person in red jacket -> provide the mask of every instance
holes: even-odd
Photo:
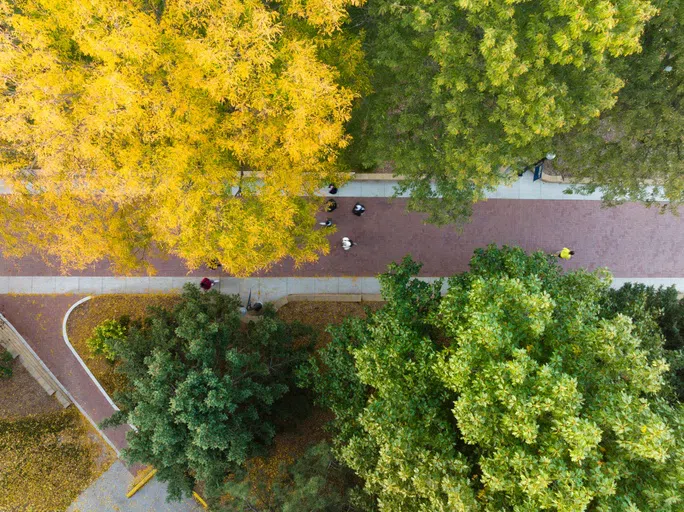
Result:
[[[205,277],[201,280],[200,285],[201,288],[206,291],[210,290],[214,284],[218,284],[220,280],[213,280]]]

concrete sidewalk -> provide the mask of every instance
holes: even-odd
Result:
[[[69,512],[153,512],[161,511],[170,512],[199,512],[204,510],[194,499],[186,499],[180,502],[166,503],[166,494],[167,486],[154,478],[131,498],[125,498],[134,478],[121,462],[117,461],[77,498],[67,510]]]
[[[490,199],[555,200],[578,200],[601,201],[603,195],[600,189],[591,194],[583,195],[565,193],[571,190],[571,184],[549,182],[541,180],[533,181],[533,172],[529,171],[509,185],[500,185],[495,190],[486,192],[485,196]],[[384,179],[372,180],[372,174],[362,174],[363,179],[354,179],[339,187],[337,194],[330,196],[327,188],[323,188],[318,191],[318,195],[334,197],[349,197],[370,198],[381,197],[386,198],[393,197],[401,181],[394,179]],[[410,198],[410,193],[404,193],[396,196],[400,198]],[[238,188],[233,186],[232,193],[237,193]],[[654,187],[648,186],[646,190],[651,192]]]
[[[529,171],[509,186],[501,185],[493,191],[485,193],[487,198],[521,199],[536,200],[550,199],[559,200],[583,200],[600,201],[602,194],[600,190],[590,195],[569,195],[564,192],[570,189],[569,184],[546,182],[541,180],[533,181],[533,174]],[[362,198],[383,197],[393,197],[400,180],[393,179],[372,179],[373,174],[360,174],[364,178],[354,179],[339,187],[336,197],[358,197]],[[12,191],[0,181],[0,195],[8,194]],[[327,187],[318,191],[318,195],[329,196]],[[409,197],[410,194],[405,193],[397,196],[403,198]],[[232,187],[232,194],[237,193],[239,187]],[[654,187],[645,187],[649,190]]]
[[[91,277],[35,276],[0,276],[0,294],[61,294],[92,295],[125,293],[129,294],[142,293],[168,293],[179,292],[185,283],[199,284],[199,279],[195,277],[113,277],[109,276]],[[251,290],[253,300],[273,301],[290,294],[380,294],[380,285],[376,277],[264,277],[236,278],[208,275],[221,281],[214,287],[222,293],[240,295],[242,299],[246,300]],[[684,293],[684,277],[659,277],[646,278],[638,277],[614,277],[614,286],[620,286],[626,282],[635,282],[658,286],[674,286]],[[439,277],[420,277],[424,281],[434,281]]]

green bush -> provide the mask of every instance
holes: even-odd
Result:
[[[11,363],[13,359],[12,355],[8,352],[0,348],[0,378],[10,378],[12,375],[12,368]]]
[[[115,341],[124,339],[126,336],[126,328],[125,324],[118,320],[106,320],[96,327],[93,331],[93,335],[85,342],[93,355],[102,355],[109,361],[114,361],[116,357],[114,352],[112,346]]]

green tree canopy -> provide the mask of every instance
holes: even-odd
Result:
[[[611,279],[607,273],[577,271],[563,274],[553,257],[538,252],[529,256],[517,248],[477,250],[469,272],[449,279],[448,292],[440,299],[440,283],[428,284],[413,279],[420,267],[408,259],[381,277],[382,293],[388,304],[365,322],[354,319],[332,330],[333,341],[303,374],[304,381],[314,387],[321,403],[332,408],[334,440],[340,458],[364,479],[367,492],[376,498],[380,511],[421,511],[580,510],[615,511],[681,510],[684,481],[683,410],[664,399],[665,360],[651,357],[630,317],[604,313],[601,304]]]
[[[651,359],[665,358],[669,364],[668,379],[673,391],[672,398],[679,401],[684,401],[684,299],[678,299],[678,292],[674,286],[668,288],[648,286],[641,284],[627,283],[620,288],[609,290],[602,303],[606,316],[610,317],[619,314],[624,314],[632,318],[642,341],[642,347],[649,351]]]
[[[275,432],[273,419],[277,403],[287,392],[291,384],[293,368],[306,354],[293,346],[294,339],[304,333],[300,327],[288,325],[277,319],[273,310],[267,307],[259,323],[241,324],[238,298],[214,292],[202,293],[197,287],[187,284],[184,289],[182,301],[174,310],[152,309],[142,324],[131,326],[125,340],[114,342],[112,348],[120,363],[119,370],[129,379],[129,388],[114,397],[121,410],[104,423],[110,425],[128,422],[137,428],[126,436],[129,446],[123,454],[129,461],[153,465],[158,471],[158,477],[169,484],[169,497],[175,499],[189,495],[198,481],[203,482],[209,498],[220,495],[229,472],[239,470],[248,458],[257,454],[270,444]]]
[[[639,39],[646,21],[656,12],[649,0],[608,1],[560,1],[461,0],[457,1],[379,0],[369,3],[369,56],[374,67],[376,95],[368,101],[370,110],[367,114],[368,143],[364,151],[367,166],[391,162],[396,172],[407,178],[403,189],[412,191],[411,207],[429,211],[434,222],[448,222],[468,214],[472,202],[483,197],[484,191],[505,181],[508,175],[502,171],[508,166],[530,164],[551,150],[550,138],[585,123],[614,105],[617,92],[624,83],[609,65],[610,57],[620,58],[639,51]],[[441,202],[432,200],[443,195]]]
[[[625,87],[619,92],[617,104],[597,119],[555,139],[553,145],[559,157],[554,166],[577,179],[588,179],[592,183],[575,188],[579,193],[590,193],[601,187],[604,199],[611,205],[625,201],[641,201],[649,204],[665,197],[670,203],[664,207],[675,208],[684,201],[684,39],[684,3],[680,0],[662,0],[655,2],[660,12],[647,25],[642,42],[643,52],[614,62],[615,72],[625,80]]]

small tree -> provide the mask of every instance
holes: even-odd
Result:
[[[529,256],[519,249],[490,247],[476,252],[468,273],[450,278],[447,295],[439,299],[439,283],[431,285],[413,280],[419,267],[409,259],[380,277],[386,307],[364,320],[350,320],[334,331],[332,344],[322,351],[321,361],[312,358],[303,378],[316,390],[320,402],[334,411],[334,445],[338,456],[364,480],[367,493],[376,499],[380,511],[478,511],[521,510],[681,511],[684,493],[684,417],[681,405],[673,406],[664,399],[663,384],[667,365],[662,358],[653,358],[640,336],[646,334],[627,315],[610,312],[603,305],[610,280],[608,273],[562,272],[553,257],[539,252]]]
[[[113,362],[116,358],[115,353],[112,347],[115,341],[125,339],[126,335],[126,328],[124,324],[117,320],[106,320],[93,330],[93,334],[90,338],[86,340],[86,344],[93,355],[103,355],[108,361]]]
[[[130,422],[138,429],[127,436],[129,447],[123,452],[128,461],[154,465],[161,480],[169,483],[169,499],[178,499],[183,495],[189,495],[198,481],[203,481],[208,498],[221,495],[224,481],[230,472],[239,471],[245,461],[269,445],[275,433],[273,418],[274,406],[287,392],[291,384],[293,367],[305,356],[306,345],[295,348],[292,341],[306,332],[299,327],[287,325],[277,318],[273,309],[267,306],[259,323],[240,324],[239,297],[223,295],[216,292],[202,293],[197,287],[186,284],[181,303],[172,311],[155,308],[141,324],[132,326],[125,342],[114,342],[113,351],[121,363],[118,368],[129,380],[130,388],[114,397],[122,410],[106,421],[105,426]]]

